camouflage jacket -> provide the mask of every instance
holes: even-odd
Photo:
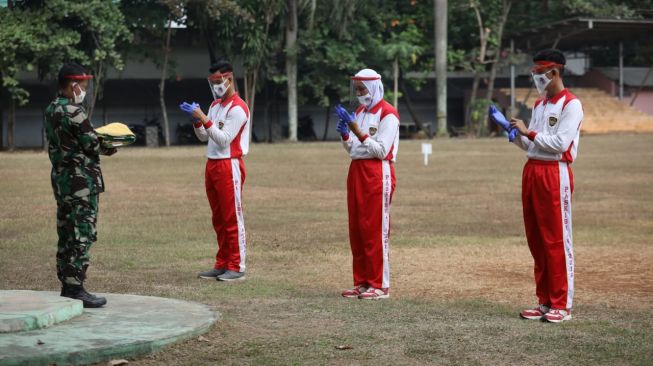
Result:
[[[67,97],[59,96],[46,108],[45,117],[45,130],[48,143],[48,154],[52,164],[51,181],[56,200],[63,200],[85,197],[92,194],[98,194],[104,191],[104,184],[100,164],[99,155],[105,151],[101,146],[92,124],[89,120],[83,107],[72,103]]]

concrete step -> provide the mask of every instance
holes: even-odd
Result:
[[[97,294],[107,298],[108,303],[105,307],[96,309],[84,309],[83,314],[72,319],[44,329],[7,333],[0,333],[0,366],[19,365],[75,365],[105,362],[112,359],[137,357],[157,350],[165,345],[199,335],[207,331],[217,321],[219,314],[205,305],[186,301],[145,296],[109,294]],[[33,298],[25,298],[25,305],[40,301],[44,297],[59,298],[58,293],[50,292],[34,292]]]
[[[2,290],[0,293],[0,333],[17,332],[39,329],[49,327],[55,324],[69,320],[83,313],[83,305],[81,301],[62,297],[57,294],[53,296],[49,293],[26,290],[16,290],[10,291]]]

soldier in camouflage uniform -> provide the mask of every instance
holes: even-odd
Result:
[[[100,165],[99,154],[110,155],[114,154],[116,149],[107,149],[102,146],[81,104],[84,99],[89,81],[93,76],[87,74],[85,69],[77,64],[70,63],[64,65],[58,73],[59,93],[57,97],[46,109],[45,127],[48,143],[49,158],[52,164],[51,179],[54,195],[57,205],[57,226],[58,240],[57,263],[57,275],[62,284],[61,296],[82,300],[85,307],[100,307],[106,304],[106,299],[88,293],[83,286],[89,262],[89,249],[96,240],[96,228],[99,194],[105,190]]]

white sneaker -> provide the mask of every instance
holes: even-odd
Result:
[[[364,292],[359,295],[358,298],[364,300],[375,300],[389,298],[389,290],[388,288],[382,289],[373,288],[369,288]]]
[[[569,310],[561,309],[550,309],[543,317],[542,319],[547,322],[556,323],[562,323],[560,322],[571,320],[572,318],[571,314]]]

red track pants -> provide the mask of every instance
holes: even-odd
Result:
[[[389,246],[390,224],[390,207],[396,181],[393,164],[386,160],[371,159],[369,160],[352,160],[347,178],[347,192],[350,242],[353,258],[353,277],[355,286],[363,285],[378,288],[389,288]]]
[[[534,274],[536,286],[536,294],[540,303],[555,309],[571,309],[574,290],[574,263],[572,237],[571,199],[573,190],[573,176],[571,168],[566,162],[531,160],[525,164],[522,180],[522,198],[525,229],[529,247],[534,260]]]
[[[212,213],[212,224],[217,235],[218,249],[214,269],[225,269],[238,272],[245,272],[246,254],[246,237],[242,207],[242,189],[245,179],[245,167],[241,158],[209,159],[206,164],[205,177],[205,186]]]

